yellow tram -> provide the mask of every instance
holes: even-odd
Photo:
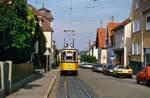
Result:
[[[69,73],[70,74],[77,74],[78,72],[78,50],[77,49],[67,48],[66,49],[62,49],[59,54],[60,62],[59,66],[60,64],[60,71],[61,75],[65,73],[65,74]]]

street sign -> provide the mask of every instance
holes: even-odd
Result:
[[[44,54],[45,55],[50,55],[50,53],[48,49],[47,48]]]

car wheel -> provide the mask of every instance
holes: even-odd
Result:
[[[115,77],[115,74],[112,74],[113,77]]]
[[[146,85],[149,86],[150,86],[150,80],[146,80]]]
[[[116,74],[115,77],[118,78],[120,77]]]
[[[136,81],[138,85],[140,82],[140,81],[137,77]]]
[[[129,78],[132,79],[132,75],[130,75]]]

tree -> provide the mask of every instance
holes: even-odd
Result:
[[[84,54],[82,55],[81,56],[81,60],[80,58],[81,62],[93,63],[96,63],[97,61],[95,57],[96,56],[92,56]]]
[[[30,57],[33,52],[35,48],[34,46],[35,43],[38,39],[40,35],[40,33],[35,31],[38,24],[36,18],[31,9],[29,9],[25,1],[26,0],[13,0],[11,5],[8,5],[0,4],[0,42],[0,60],[4,60],[8,59],[18,63],[25,62],[31,59],[30,58]]]

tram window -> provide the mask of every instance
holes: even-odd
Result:
[[[64,52],[62,52],[61,57],[61,61],[64,61],[65,59],[65,57],[66,53]]]
[[[71,61],[72,60],[72,56],[66,56],[66,60]]]
[[[73,60],[76,61],[76,52],[74,52],[73,56]]]

